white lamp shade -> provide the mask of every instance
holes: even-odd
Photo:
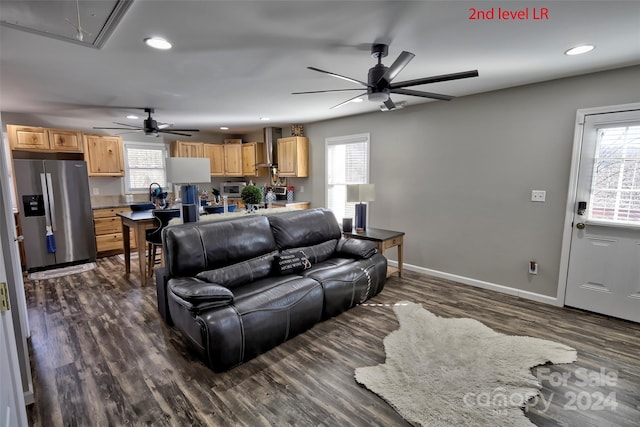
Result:
[[[207,183],[211,183],[211,177],[210,160],[207,158],[187,158],[171,157],[167,159],[166,166],[167,180],[174,184],[186,184]]]
[[[347,186],[347,202],[366,202],[375,201],[375,193],[374,184],[352,184]]]

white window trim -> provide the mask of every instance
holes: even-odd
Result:
[[[124,150],[125,176],[123,182],[125,193],[140,194],[148,192],[148,189],[131,189],[129,186],[129,181],[127,177],[130,176],[128,162],[127,149],[128,147],[146,149],[157,149],[159,148],[164,150],[164,163],[163,167],[166,174],[166,160],[169,155],[169,144],[167,143],[148,142],[138,141],[123,141]],[[167,187],[169,188],[171,184],[167,182]]]
[[[341,145],[345,144],[366,142],[367,146],[367,162],[365,175],[366,179],[365,185],[366,184],[370,183],[370,168],[371,158],[370,154],[371,148],[371,144],[370,133],[363,133],[359,134],[325,138],[325,178],[324,183],[325,187],[324,196],[324,206],[328,206],[329,196],[329,186],[328,182],[329,172],[329,164],[328,160],[329,156],[329,147],[332,145]]]

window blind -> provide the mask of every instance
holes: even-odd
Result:
[[[130,143],[124,142],[125,153],[126,183],[127,192],[134,192],[147,191],[151,183],[157,183],[164,188],[167,184],[166,180],[165,159],[167,154],[167,150],[165,144],[159,144]]]
[[[348,203],[346,189],[348,184],[357,184],[368,183],[369,175],[369,134],[363,134],[326,139],[326,149],[327,179],[326,183],[327,191],[327,207],[333,211],[339,222],[344,218],[355,218],[355,203]]]

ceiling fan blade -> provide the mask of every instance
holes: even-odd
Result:
[[[141,127],[137,125],[127,124],[128,123],[112,122],[115,124],[123,126],[127,126],[133,128],[139,128]]]
[[[379,83],[383,80],[390,82],[402,71],[415,56],[414,54],[406,51],[403,51],[394,62],[380,78],[377,83]]]
[[[141,130],[143,129],[139,127],[131,128],[113,127],[93,127],[93,129],[108,130],[132,130],[134,131]]]
[[[312,94],[319,93],[334,92],[349,91],[356,90],[360,91],[363,89],[359,88],[355,88],[351,89],[345,89],[327,90],[311,91],[299,92],[295,92],[291,94]]]
[[[407,87],[418,85],[447,81],[467,78],[476,77],[479,75],[477,70],[468,71],[435,76],[419,79],[410,80],[391,84],[389,88],[393,89]]]
[[[456,97],[452,96],[439,94],[435,93],[419,91],[398,88],[396,89],[391,89],[391,93],[421,97],[447,101],[449,101]]]
[[[366,95],[366,92],[364,92],[343,102],[332,107],[329,109],[335,109],[347,104],[355,99],[360,97],[361,96]]]
[[[200,132],[200,130],[198,129],[193,129],[175,128],[169,128],[167,129],[158,129],[159,131],[168,132],[178,131],[179,132]]]
[[[124,135],[129,134],[140,132],[143,130],[141,129],[137,129],[139,130],[132,130],[128,132],[117,133],[116,136]]]
[[[384,103],[384,104],[388,110],[392,110],[396,108],[396,106],[394,102],[389,98]]]
[[[158,133],[163,133],[175,135],[188,136],[193,136],[190,134],[180,132],[176,132],[172,130],[164,130],[160,129],[159,128]],[[185,130],[188,131],[190,130]],[[196,131],[198,130],[193,130]]]
[[[319,72],[327,74],[332,76],[338,78],[361,85],[365,87],[369,87],[370,86],[366,83],[359,80],[344,76],[331,72],[323,70],[313,67],[307,67],[308,69]]]

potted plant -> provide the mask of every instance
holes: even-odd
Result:
[[[246,205],[248,211],[252,211],[252,205],[260,204],[262,201],[262,190],[254,185],[247,185],[242,189],[241,194],[241,199]]]

